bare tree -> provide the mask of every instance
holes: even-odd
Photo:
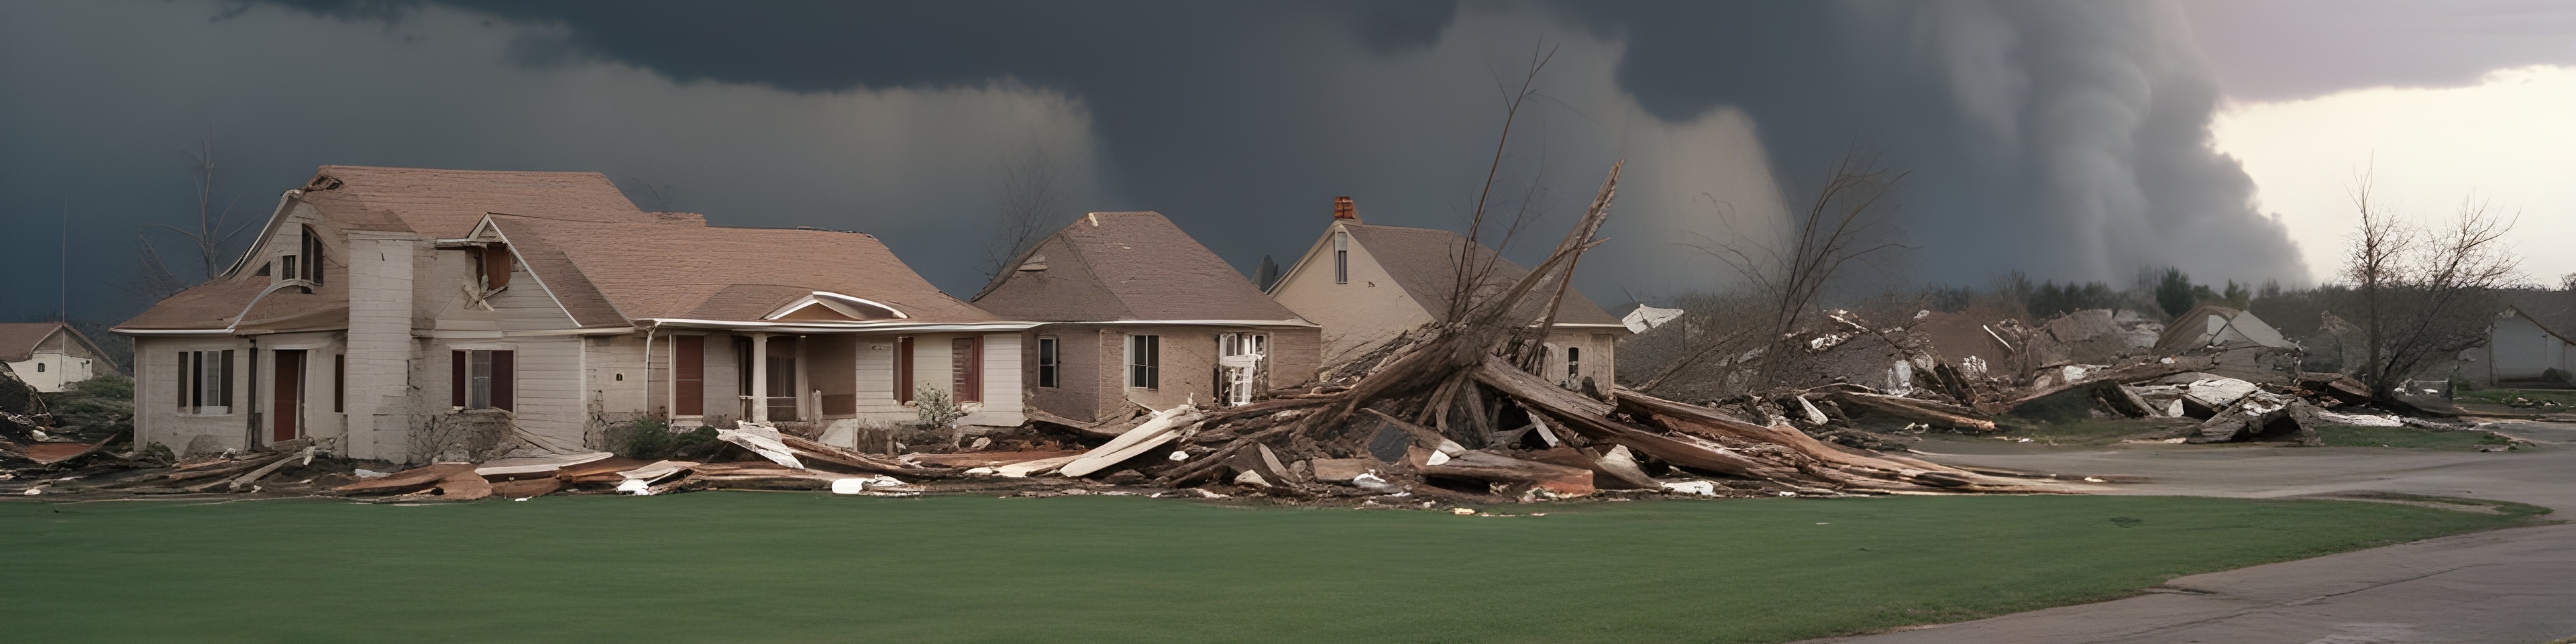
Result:
[[[2388,397],[2403,381],[2450,357],[2486,342],[2485,329],[2496,303],[2498,290],[2518,282],[2518,263],[2505,246],[2515,222],[2477,201],[2464,201],[2450,223],[2437,230],[2425,230],[2406,221],[2383,205],[2372,203],[2372,182],[2366,174],[2351,195],[2361,219],[2348,251],[2344,276],[2353,285],[2369,359],[2361,375],[2378,396]]]
[[[1049,151],[1041,146],[1033,146],[1027,154],[999,165],[996,172],[1000,199],[997,225],[993,228],[986,247],[986,270],[988,278],[997,279],[1012,269],[1012,263],[1049,234],[1058,219],[1060,170]]]
[[[1445,320],[1457,320],[1476,307],[1478,297],[1500,287],[1492,279],[1492,272],[1500,258],[1500,252],[1533,217],[1532,207],[1543,187],[1533,180],[1519,200],[1512,216],[1502,223],[1502,236],[1493,253],[1480,252],[1489,219],[1500,206],[1493,198],[1517,116],[1530,98],[1536,97],[1535,80],[1551,60],[1556,48],[1543,46],[1534,49],[1532,59],[1517,90],[1508,91],[1503,105],[1505,117],[1488,170],[1462,239],[1453,253],[1453,280]],[[1551,303],[1548,318],[1553,318],[1555,305]]]
[[[120,288],[149,300],[156,301],[215,276],[222,270],[227,247],[257,222],[253,220],[233,220],[234,208],[240,198],[236,195],[218,210],[216,149],[210,139],[201,141],[197,151],[180,150],[190,161],[197,208],[191,227],[160,223],[146,223],[137,232],[139,273],[130,285]],[[145,232],[160,229],[179,236],[185,243],[181,263],[195,263],[193,274],[184,275],[173,269],[156,245]]]
[[[1759,360],[1753,385],[1767,385],[1775,373],[1784,343],[1806,320],[1817,313],[1817,303],[1849,263],[1891,249],[1908,248],[1899,242],[1882,240],[1894,233],[1892,192],[1908,173],[1880,166],[1875,156],[1853,149],[1840,158],[1805,209],[1793,214],[1786,228],[1770,238],[1754,237],[1722,242],[1708,239],[1694,247],[1726,262],[1744,278],[1750,288],[1762,298],[1763,326],[1771,346]]]

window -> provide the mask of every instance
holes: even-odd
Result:
[[[279,270],[278,279],[284,280],[291,279],[297,279],[300,273],[299,257],[295,255],[283,255],[278,260]]]
[[[232,378],[234,350],[178,352],[178,366],[177,408],[183,413],[218,415],[230,413],[232,398]]]
[[[514,410],[515,352],[506,350],[456,350],[451,352],[451,404],[456,407],[471,409],[491,409]]]
[[[1336,284],[1348,284],[1348,258],[1347,245],[1348,237],[1347,232],[1336,232],[1333,241],[1334,267]]]
[[[1060,352],[1059,338],[1052,336],[1040,336],[1037,342],[1037,386],[1047,388],[1059,388]]]
[[[1219,404],[1229,406],[1249,404],[1258,385],[1256,380],[1261,374],[1263,361],[1266,356],[1266,334],[1252,333],[1222,333],[1218,337],[1217,383]]]
[[[288,274],[319,284],[323,282],[323,250],[321,238],[311,226],[302,226],[300,250],[303,265],[300,273],[290,269]]]
[[[953,400],[958,403],[971,402],[981,402],[981,385],[982,339],[979,335],[951,339],[951,369]]]
[[[1566,387],[1571,388],[1576,388],[1580,386],[1581,374],[1581,351],[1579,347],[1567,347],[1565,353],[1567,360],[1567,370]]]
[[[1159,353],[1160,337],[1156,335],[1129,335],[1127,345],[1128,387],[1148,389],[1159,389]]]
[[[333,364],[333,398],[332,411],[336,413],[345,412],[346,372],[346,354],[335,354]]]

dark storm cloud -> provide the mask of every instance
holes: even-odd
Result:
[[[1916,171],[1908,191],[1908,228],[1941,278],[1965,282],[2014,267],[2057,278],[2116,279],[2146,263],[2181,263],[2209,276],[2305,278],[2282,228],[2252,212],[2252,183],[2232,162],[2208,151],[2205,129],[2218,95],[2173,13],[2146,3],[1948,2],[1909,4],[1759,3],[1569,3],[1562,16],[1626,45],[1617,79],[1647,113],[1676,122],[1728,105],[1748,112],[1792,191],[1852,143],[1885,149],[1887,162]],[[1273,102],[1278,87],[1329,93],[1331,87],[1264,62],[1300,60],[1355,36],[1372,51],[1397,51],[1437,41],[1457,9],[1437,2],[1312,5],[1031,3],[742,5],[666,4],[643,10],[624,2],[549,4],[465,2],[495,14],[568,26],[565,45],[588,54],[639,64],[679,78],[761,83],[799,90],[971,82],[1006,75],[1088,100],[1129,194],[1188,211],[1287,216],[1308,211],[1332,158],[1298,147],[1294,102]],[[1305,47],[1248,47],[1281,21],[1309,25],[1293,34]],[[1210,141],[1263,158],[1220,164],[1204,162]],[[1245,263],[1251,253],[1236,244],[1227,255]],[[1260,233],[1288,233],[1299,229],[1252,225]]]
[[[1588,272],[1583,285],[1600,301],[1713,284],[1714,265],[1693,265],[1668,243],[1708,206],[1669,196],[1706,193],[1670,149],[1719,140],[1728,113],[1748,116],[1759,146],[1698,154],[1753,158],[1730,176],[1779,177],[1792,191],[1853,143],[1882,149],[1889,163],[1914,170],[1903,211],[1927,280],[1974,284],[2014,267],[2044,278],[2120,279],[2140,264],[2184,263],[2202,277],[2304,277],[2283,233],[2251,209],[2245,175],[2204,146],[2214,87],[2163,5],[1959,2],[1912,5],[1807,3],[1463,4],[1447,2],[1247,3],[1169,2],[712,3],[451,1],[447,2],[289,2],[220,9],[193,3],[110,5],[116,12],[186,14],[201,32],[273,22],[279,8],[354,35],[449,44],[507,26],[509,74],[453,62],[377,74],[317,72],[275,62],[303,41],[227,34],[222,45],[149,54],[216,65],[260,47],[263,68],[226,71],[239,78],[156,80],[80,77],[139,51],[64,52],[51,98],[22,96],[77,126],[117,132],[115,145],[39,132],[58,124],[0,124],[42,145],[0,153],[0,162],[101,191],[137,176],[184,185],[168,152],[200,107],[123,105],[90,117],[71,98],[147,81],[187,85],[255,126],[253,210],[321,162],[597,170],[676,185],[675,206],[738,225],[830,225],[875,231],[943,288],[971,293],[988,188],[981,175],[852,193],[827,177],[865,175],[886,159],[844,159],[796,132],[768,132],[759,120],[797,112],[728,87],[770,88],[831,101],[873,100],[876,91],[984,92],[1022,103],[1064,97],[1051,118],[1079,118],[1099,188],[1068,210],[1153,209],[1167,213],[1240,268],[1269,253],[1289,262],[1313,239],[1334,195],[1355,194],[1372,222],[1454,226],[1478,185],[1500,116],[1497,95],[1541,40],[1565,45],[1506,178],[1547,184],[1535,202],[1560,216],[1578,208],[1611,159],[1627,157],[1638,188],[1609,232],[1620,251]],[[453,114],[453,106],[385,106],[369,121],[341,105],[430,83],[560,83],[604,67],[645,69],[678,84],[673,93],[573,84],[561,113],[530,127]],[[578,108],[612,121],[650,102],[712,94],[693,124],[670,116],[586,135]],[[41,181],[0,179],[0,203],[23,208],[48,193]],[[1762,217],[1777,195],[1713,195]],[[953,159],[923,161],[924,172],[974,175],[982,166]],[[771,168],[809,157],[851,168]],[[101,271],[113,271],[123,252],[105,243]]]

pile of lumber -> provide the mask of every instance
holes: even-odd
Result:
[[[1237,407],[1203,411],[1184,407],[1165,410],[1059,469],[1063,476],[1142,474],[1159,484],[1177,486],[1222,482],[1313,494],[1395,494],[1444,490],[1545,497],[1580,496],[1605,488],[1670,488],[1678,482],[1656,480],[1649,473],[1757,482],[1788,490],[1815,493],[2054,491],[2045,483],[1977,474],[1919,460],[1867,453],[1817,441],[1792,427],[1752,424],[1703,408],[1621,389],[1596,399],[1533,375],[1573,268],[1595,240],[1615,194],[1619,171],[1615,165],[1588,210],[1548,258],[1519,280],[1495,289],[1462,289],[1474,302],[1453,319],[1415,329],[1353,363],[1328,372],[1328,384]],[[1955,425],[1993,427],[1964,409],[1852,393],[1848,401]],[[1545,302],[1536,321],[1525,317],[1525,302]]]

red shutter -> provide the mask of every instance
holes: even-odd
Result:
[[[675,414],[686,416],[704,415],[704,336],[674,336],[674,354]]]
[[[514,388],[514,351],[491,351],[490,400],[494,408],[515,411]]]
[[[912,402],[914,389],[913,378],[913,337],[900,337],[896,341],[894,399],[900,403]]]
[[[451,352],[452,357],[451,368],[451,407],[463,408],[467,403],[468,377],[468,367],[469,357],[467,351],[457,350]]]

